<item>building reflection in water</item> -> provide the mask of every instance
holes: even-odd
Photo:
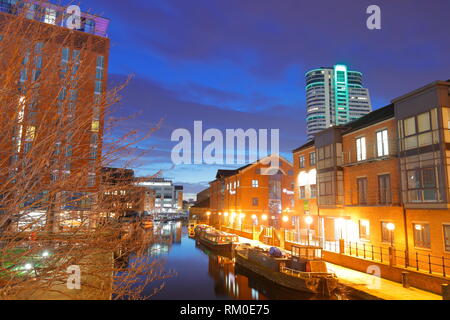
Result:
[[[269,299],[296,300],[306,300],[323,299],[324,297],[312,294],[299,292],[281,287],[235,264],[231,253],[220,253],[214,252],[205,247],[197,243],[197,248],[204,252],[208,256],[209,260],[208,272],[215,282],[215,292],[217,296],[225,295],[234,299],[241,300],[265,300]]]
[[[187,227],[179,223],[166,223],[164,224],[156,224],[152,232],[156,242],[148,247],[148,262],[158,260],[165,261],[165,269],[173,270],[178,274],[165,280],[165,288],[154,298],[170,300],[185,299],[197,300],[210,299],[264,300],[268,299],[275,300],[299,300],[326,299],[320,296],[299,292],[279,286],[235,264],[232,253],[219,253],[206,248],[189,237]],[[145,289],[149,293],[158,283]]]

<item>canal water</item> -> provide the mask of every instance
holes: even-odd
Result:
[[[150,296],[154,289],[164,282],[164,288],[150,299],[155,300],[227,300],[231,299],[244,300],[264,300],[268,299],[275,300],[308,300],[327,299],[322,296],[298,292],[278,286],[271,282],[235,265],[230,256],[222,256],[196,243],[195,239],[189,238],[187,227],[179,223],[168,223],[157,228],[161,235],[157,243],[152,244],[149,254],[151,259],[162,259],[164,263],[164,269],[168,271],[173,270],[176,274],[162,281],[154,282],[146,286],[143,296]]]

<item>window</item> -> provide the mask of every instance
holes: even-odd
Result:
[[[378,178],[379,201],[379,204],[390,204],[392,200],[391,194],[390,175],[380,175]]]
[[[367,203],[367,178],[359,178],[357,179],[358,191],[358,204],[362,205],[366,205]]]
[[[445,247],[445,251],[450,252],[450,225],[444,225],[443,227],[444,237]]]
[[[299,157],[299,167],[301,168],[305,168],[305,155],[304,157],[303,155]]]
[[[310,185],[311,197],[312,198],[317,198],[317,185],[313,184],[315,185]]]
[[[259,199],[257,198],[252,198],[252,205],[254,206],[258,206],[259,204]]]
[[[102,81],[95,81],[95,94],[101,94],[102,90]]]
[[[312,166],[316,165],[316,154],[317,153],[313,152],[309,154],[310,160],[310,166]]]
[[[306,192],[305,192],[306,190],[304,186],[303,186],[301,187],[300,188],[300,194],[299,192],[300,199],[305,199],[306,197]]]
[[[430,229],[428,224],[413,224],[414,234],[414,241],[415,247],[426,248],[431,248],[430,233]]]
[[[382,241],[388,243],[393,243],[394,241],[394,231],[389,230],[387,226],[391,223],[389,222],[383,222],[381,223],[382,235]]]
[[[413,202],[434,201],[438,201],[438,193],[436,179],[436,167],[429,167],[427,168],[419,168],[407,171],[407,184],[409,200]]]
[[[416,134],[415,118],[413,117],[409,118],[404,120],[404,125],[405,137],[407,137]]]
[[[259,186],[259,181],[257,180],[252,180],[252,187],[254,188],[258,188]]]
[[[94,132],[99,132],[100,124],[100,122],[98,121],[93,121],[92,124],[91,131]]]
[[[88,178],[88,187],[92,187],[95,186],[96,180],[96,176],[94,175],[89,175]]]
[[[46,23],[55,25],[56,23],[56,11],[55,9],[47,8],[45,9],[45,13],[44,22]]]
[[[365,137],[363,137],[356,139],[357,155],[357,161],[362,161],[366,160],[366,141]]]
[[[388,132],[387,130],[384,130],[377,132],[377,153],[378,157],[388,156],[389,154]]]
[[[360,220],[359,223],[359,231],[360,239],[363,240],[370,240],[370,224],[368,220]]]

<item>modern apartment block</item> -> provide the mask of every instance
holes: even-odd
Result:
[[[359,118],[371,112],[371,103],[369,90],[363,87],[362,73],[355,71],[351,71],[344,65],[338,64],[331,68],[321,68],[312,70],[306,73],[306,91],[307,113],[307,130],[308,138],[312,139],[315,134],[334,125],[343,125]]]
[[[269,167],[263,159],[235,170],[219,170],[215,180],[210,183],[210,199],[211,221],[221,225],[226,225],[232,228],[251,227],[253,225],[281,226],[282,218],[285,213],[293,208],[293,168],[291,163],[283,158],[279,156],[279,169],[271,174],[266,176],[264,169]]]
[[[295,191],[295,216],[300,220],[300,237],[308,227],[304,220],[309,215],[314,219],[310,227],[314,238],[326,247],[330,243],[343,239],[348,243],[359,244],[359,250],[373,246],[383,248],[395,247],[405,265],[418,265],[417,268],[429,268],[442,273],[442,262],[450,257],[450,94],[450,81],[437,81],[393,100],[391,104],[346,125],[334,126],[319,132],[314,139],[294,151]]]
[[[64,207],[65,214],[74,215],[73,219],[80,220],[82,215],[90,210],[92,201],[89,195],[96,193],[100,182],[99,172],[103,143],[103,106],[102,101],[107,85],[107,76],[110,42],[107,37],[108,19],[86,13],[81,13],[80,29],[72,30],[66,27],[66,8],[46,1],[21,1],[5,0],[0,2],[0,42],[3,47],[1,59],[9,61],[7,46],[15,43],[32,44],[32,47],[23,50],[22,69],[17,72],[16,79],[11,80],[2,76],[2,86],[6,90],[11,83],[20,95],[17,104],[19,108],[17,126],[4,135],[10,135],[11,148],[2,148],[6,153],[10,153],[8,168],[2,168],[1,181],[15,181],[14,176],[30,168],[29,155],[36,151],[34,147],[45,144],[45,140],[52,134],[62,137],[52,147],[54,152],[46,169],[39,169],[42,176],[41,193],[29,202],[39,202],[37,198],[45,198],[47,193],[47,185],[56,184],[67,176],[80,177],[81,182],[61,190],[60,194],[55,196],[70,200],[80,199]],[[77,122],[72,131],[68,129],[70,120]],[[29,210],[39,211],[38,207]],[[0,61],[3,65],[8,61]],[[36,32],[41,33],[40,39]],[[2,174],[8,172],[8,176]]]
[[[183,186],[174,185],[172,181],[161,178],[139,178],[138,185],[145,187],[154,191],[156,199],[155,200],[155,205],[153,213],[157,216],[167,216],[182,213],[183,209]]]

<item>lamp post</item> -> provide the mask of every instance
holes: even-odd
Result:
[[[307,244],[309,247],[310,243],[310,227],[313,222],[313,218],[311,216],[307,216],[305,219],[305,221],[307,225]]]
[[[393,233],[395,229],[395,225],[393,223],[389,223],[387,224],[387,228],[389,231],[390,235],[390,239],[391,247],[393,247],[394,246]]]
[[[210,219],[211,213],[209,210],[206,214],[208,219],[208,225],[210,225]]]
[[[391,245],[389,248],[389,254],[390,262],[390,266],[395,266],[396,264],[396,260],[394,244],[394,237],[393,239],[394,234],[393,233],[395,229],[395,224],[393,223],[388,223],[387,226],[386,226],[389,231],[390,235],[390,239]]]

